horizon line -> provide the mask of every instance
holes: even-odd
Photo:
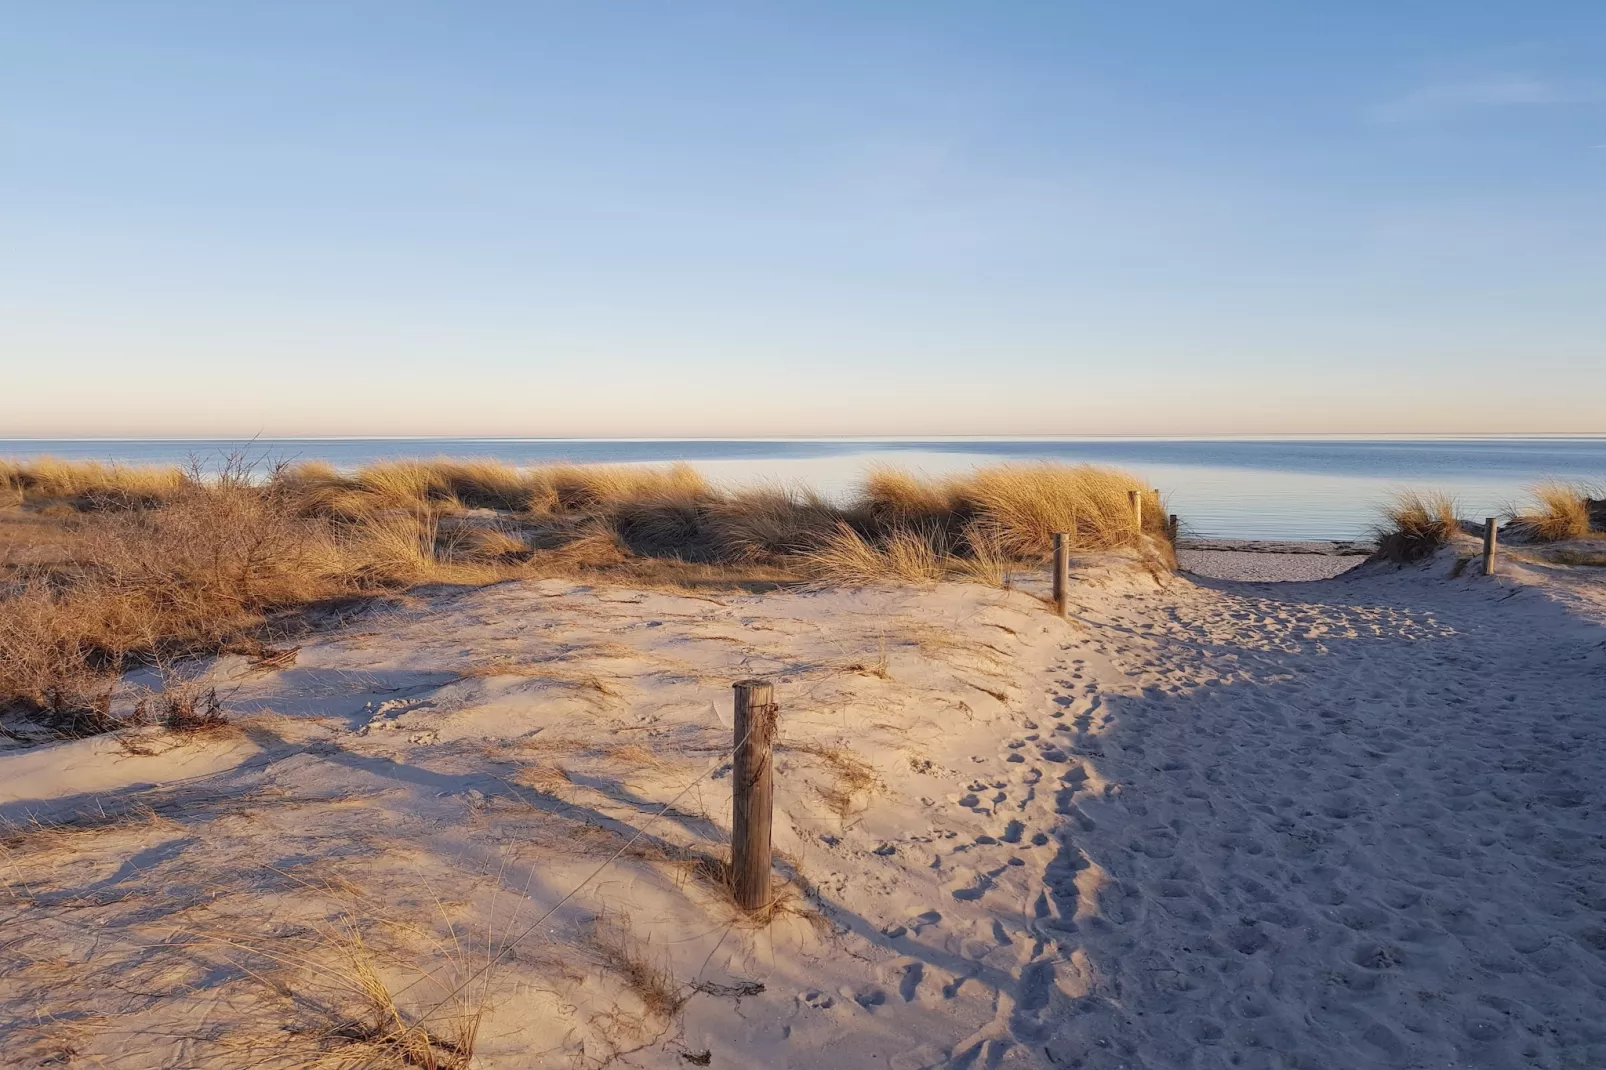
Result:
[[[1225,441],[1512,440],[1606,439],[1606,431],[1522,432],[1288,432],[1167,434],[1145,433],[1113,433],[1078,435],[1027,434],[702,436],[509,436],[479,435],[345,435],[335,434],[263,435],[127,435],[109,436],[57,435],[0,437],[0,443],[97,442],[241,442],[406,442],[564,442],[657,443],[694,442],[962,442],[1015,441],[1030,442],[1134,440],[1145,441]]]

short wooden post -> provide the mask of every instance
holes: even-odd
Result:
[[[1142,497],[1140,492],[1136,490],[1130,490],[1128,493],[1136,527],[1141,534],[1142,528]]]
[[[1177,514],[1170,514],[1168,518],[1167,527],[1170,540],[1174,543],[1177,539],[1179,532],[1179,520]]]
[[[1497,537],[1497,518],[1493,517],[1486,518],[1483,545],[1483,566],[1485,575],[1493,575],[1496,571]]]
[[[767,908],[771,899],[773,779],[772,747],[776,729],[778,707],[773,702],[773,685],[766,680],[748,679],[734,683],[734,752],[732,776],[733,803],[731,872],[733,892],[738,907],[749,912]]]
[[[1062,618],[1067,617],[1067,607],[1069,580],[1069,572],[1068,549],[1069,537],[1067,533],[1056,532],[1053,536],[1053,597],[1056,613]]]

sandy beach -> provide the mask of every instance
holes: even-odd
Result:
[[[0,1070],[1606,1070],[1606,317],[1601,316],[1606,4],[1484,12],[1476,5],[837,4],[134,4],[12,4],[0,44],[5,160],[0,235]]]
[[[453,1010],[479,1016],[474,1066],[1053,1067],[1580,1067],[1606,1065],[1606,849],[1601,838],[1606,779],[1606,589],[1597,572],[1513,566],[1503,577],[1450,576],[1447,557],[1414,568],[1368,565],[1328,582],[1266,584],[1145,574],[1113,556],[1079,561],[1069,622],[1046,612],[1035,575],[1008,592],[972,584],[694,596],[548,580],[422,592],[359,612],[302,646],[292,665],[269,669],[227,657],[212,670],[234,723],[192,738],[137,731],[0,753],[8,900],[1,988],[7,1065],[208,1066],[355,1065],[322,1027],[353,1005],[341,978],[365,962],[403,1009],[445,1038]],[[776,779],[777,915],[765,925],[742,919],[709,872],[728,839],[729,682],[752,674],[774,679],[782,712]]]

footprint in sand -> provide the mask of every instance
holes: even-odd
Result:
[[[916,961],[905,964],[903,969],[902,976],[899,982],[899,993],[904,1002],[913,1002],[918,996],[920,987],[925,975],[925,967],[923,963]]]

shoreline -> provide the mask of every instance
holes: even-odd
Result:
[[[1290,540],[1182,538],[1175,543],[1177,550],[1246,553],[1277,554],[1308,554],[1324,556],[1369,556],[1377,551],[1376,543],[1368,540]]]
[[[1203,578],[1248,582],[1306,582],[1332,579],[1359,567],[1376,549],[1375,544],[1349,541],[1320,541],[1183,539],[1176,543],[1179,570]]]

